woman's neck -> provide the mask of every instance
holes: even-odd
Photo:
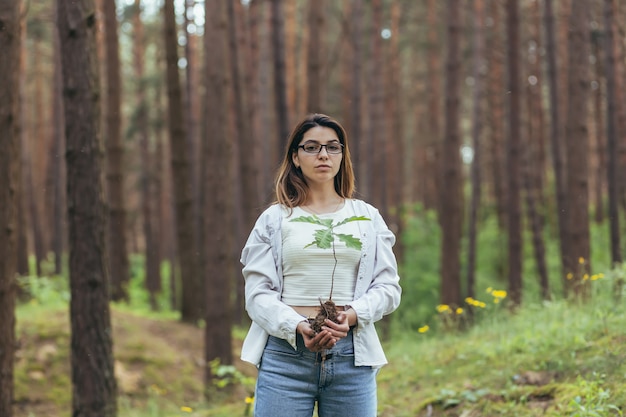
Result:
[[[319,192],[310,192],[307,199],[306,203],[302,205],[302,208],[316,214],[330,213],[338,210],[345,200],[333,189],[332,192],[327,192],[323,193]]]

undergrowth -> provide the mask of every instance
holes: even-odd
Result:
[[[540,301],[531,252],[525,249],[524,304],[512,314],[508,308],[502,249],[505,245],[495,223],[486,218],[480,235],[476,296],[459,310],[439,305],[439,227],[433,213],[423,213],[414,218],[403,240],[410,254],[401,267],[403,298],[400,310],[391,317],[392,337],[384,342],[389,364],[379,372],[379,417],[445,416],[450,417],[506,416],[567,416],[571,417],[622,416],[626,407],[626,310],[623,304],[624,289],[618,285],[626,276],[626,267],[608,270],[605,249],[599,225],[593,228],[592,264],[595,279],[591,282],[591,298],[586,302],[561,299],[557,248],[553,240],[546,240],[553,301]],[[179,314],[171,309],[167,283],[168,265],[163,266],[164,291],[158,298],[159,311],[152,311],[143,283],[142,258],[133,256],[131,262],[130,303],[112,303],[114,348],[120,393],[118,403],[120,417],[168,417],[172,416],[217,417],[251,415],[255,371],[239,363],[234,367],[211,364],[231,390],[207,403],[203,395],[203,329],[178,322]],[[19,281],[26,295],[17,306],[18,349],[15,369],[16,407],[30,417],[67,415],[71,407],[71,381],[69,361],[69,291],[67,277],[49,274],[45,277],[25,277]],[[235,356],[246,329],[236,327],[233,331]],[[616,288],[620,288],[621,298],[616,298]]]

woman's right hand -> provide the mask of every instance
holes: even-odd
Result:
[[[297,327],[297,332],[303,336],[304,343],[306,348],[313,352],[319,352],[323,350],[330,349],[337,343],[337,339],[332,336],[331,332],[327,330],[323,330],[316,334],[310,325],[308,321],[301,321]]]

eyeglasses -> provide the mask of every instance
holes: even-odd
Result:
[[[344,145],[338,142],[335,142],[324,145],[316,142],[306,142],[305,144],[297,146],[303,149],[307,153],[312,154],[316,154],[320,153],[322,148],[325,147],[328,154],[341,154],[343,150]]]

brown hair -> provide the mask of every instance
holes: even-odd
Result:
[[[287,207],[292,208],[305,203],[308,195],[308,187],[301,170],[296,167],[291,156],[298,151],[298,146],[305,133],[312,128],[318,126],[330,128],[335,131],[340,142],[343,146],[343,156],[339,170],[334,179],[334,186],[337,193],[343,198],[351,198],[355,190],[355,184],[354,175],[346,133],[343,127],[335,120],[325,114],[310,114],[301,121],[293,130],[289,137],[282,162],[276,177],[275,192],[277,202]]]

